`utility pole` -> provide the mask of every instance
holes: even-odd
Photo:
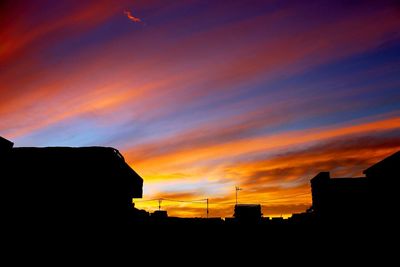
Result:
[[[208,198],[206,199],[207,203],[207,211],[206,209],[207,216],[207,220],[209,216],[209,199]]]
[[[237,186],[235,186],[236,196],[236,206],[238,203],[238,191],[243,189],[241,188],[240,188]]]

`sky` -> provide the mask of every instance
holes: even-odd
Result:
[[[232,217],[236,185],[242,189],[238,193],[238,203],[262,203],[264,216],[285,216],[304,211],[311,206],[310,179],[321,171],[330,171],[332,177],[359,177],[363,170],[400,149],[400,5],[398,1],[360,1],[196,0],[62,1],[40,0],[19,1],[0,1],[0,135],[14,142],[16,146],[111,146],[118,149],[132,168],[144,178],[143,199],[135,201],[137,207],[152,211],[158,209],[158,202],[152,199],[164,198],[162,206],[170,216],[206,217],[205,199],[209,199],[209,217]]]

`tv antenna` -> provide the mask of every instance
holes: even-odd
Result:
[[[158,199],[158,209],[160,212],[161,208],[162,198]]]
[[[242,188],[240,188],[237,186],[235,186],[236,196],[236,206],[238,203],[238,191],[242,190]]]

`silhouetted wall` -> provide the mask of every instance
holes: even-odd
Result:
[[[313,203],[312,206],[314,213],[321,218],[332,220],[344,220],[360,218],[365,218],[371,210],[369,187],[369,181],[365,178],[339,178],[331,179],[329,172],[321,172],[311,180],[312,198]]]
[[[338,221],[338,220],[351,222],[358,221],[378,223],[394,221],[392,214],[397,208],[397,181],[400,177],[400,151],[399,151],[366,169],[363,173],[367,176],[366,177],[356,178],[330,178],[329,172],[321,172],[311,180],[312,196],[313,203],[311,209],[312,212],[304,215],[309,217],[312,216],[320,219]]]
[[[400,150],[390,156],[375,164],[370,167],[363,172],[366,176],[370,182],[371,186],[371,200],[373,204],[373,208],[375,216],[380,218],[384,217],[393,219],[398,216],[392,216],[392,214],[398,210],[397,203],[398,199],[398,195],[397,182],[400,178]]]
[[[256,221],[261,219],[262,215],[261,209],[261,205],[257,204],[236,204],[234,210],[234,218],[243,221]]]

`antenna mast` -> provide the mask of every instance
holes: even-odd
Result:
[[[238,203],[238,191],[242,190],[242,188],[240,188],[237,186],[235,186],[236,196],[236,206]]]

